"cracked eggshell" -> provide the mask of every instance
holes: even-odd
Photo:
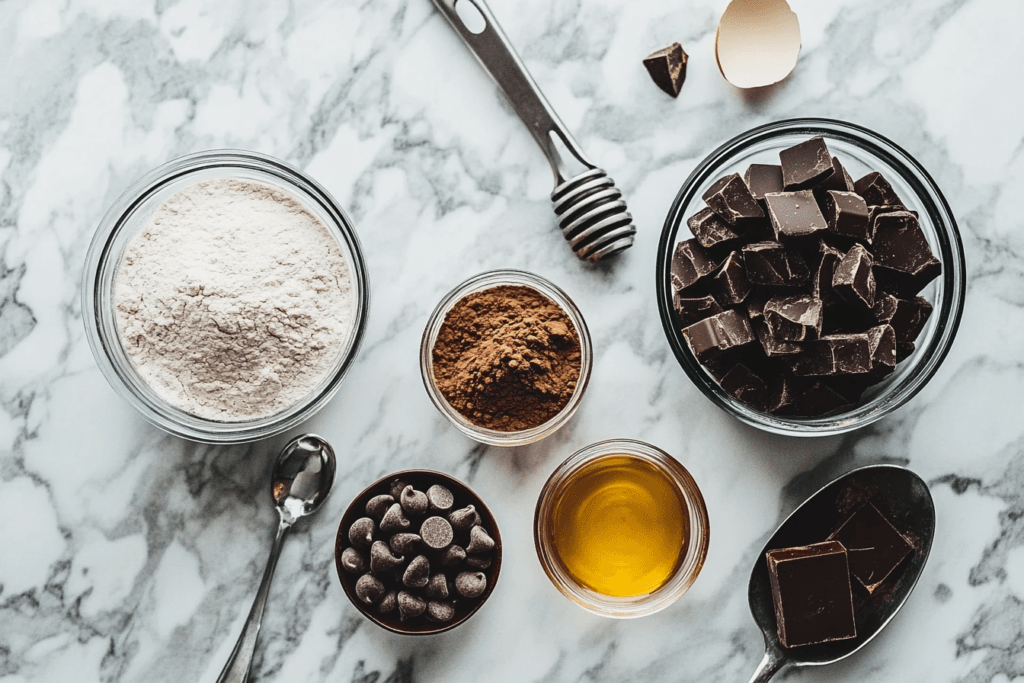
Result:
[[[795,67],[801,46],[799,21],[785,0],[732,0],[723,14],[716,35],[716,57],[721,73],[734,86],[746,89],[772,85],[785,79]]]

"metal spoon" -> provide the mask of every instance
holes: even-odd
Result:
[[[218,679],[218,683],[244,683],[248,677],[271,582],[284,539],[292,525],[300,518],[314,513],[326,499],[333,485],[336,469],[335,455],[330,445],[318,436],[308,434],[298,437],[284,447],[273,469],[272,493],[280,519],[276,536],[257,595],[235,647]]]
[[[822,488],[793,512],[775,532],[758,555],[750,578],[748,599],[752,614],[764,636],[766,653],[749,683],[764,683],[785,666],[808,666],[829,664],[849,656],[867,644],[891,620],[904,604],[915,586],[929,555],[935,528],[935,510],[929,489],[922,479],[907,469],[891,465],[874,465],[854,470]],[[772,549],[800,546],[825,540],[834,529],[835,520],[845,511],[852,512],[862,501],[871,500],[899,531],[915,545],[914,550],[873,595],[854,587],[854,607],[857,636],[851,639],[786,649],[780,643],[777,635],[772,593],[765,553]]]
[[[436,7],[457,32],[510,102],[513,108],[527,126],[549,161],[553,172],[555,185],[550,198],[564,236],[579,259],[597,262],[625,250],[633,244],[636,229],[621,194],[610,177],[588,159],[546,99],[520,59],[484,0],[432,0]],[[477,13],[476,20],[483,23],[478,27],[473,27],[459,15],[463,12]]]

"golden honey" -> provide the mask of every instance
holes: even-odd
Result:
[[[584,465],[559,487],[549,522],[550,537],[560,563],[575,582],[596,592],[610,597],[636,597],[654,592],[670,579],[683,559],[689,532],[687,508],[675,483],[660,469],[646,460],[630,455],[611,455],[596,459]]]

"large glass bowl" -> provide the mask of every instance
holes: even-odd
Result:
[[[368,310],[369,284],[360,245],[351,221],[326,190],[299,170],[271,157],[247,151],[216,150],[191,154],[169,162],[146,174],[121,194],[102,219],[88,251],[84,273],[82,309],[87,338],[99,368],[114,390],[150,422],[172,434],[207,443],[237,443],[253,441],[280,433],[308,418],[325,405],[338,389],[363,336]],[[122,344],[115,317],[114,283],[127,244],[144,226],[150,215],[171,195],[190,184],[221,178],[234,178],[260,182],[290,195],[318,217],[335,237],[351,269],[356,309],[353,330],[326,377],[293,405],[274,414],[254,420],[223,422],[198,417],[172,405],[155,392],[138,373]]]
[[[965,294],[965,262],[961,240],[951,209],[932,178],[916,160],[893,142],[863,127],[835,120],[806,118],[786,120],[761,126],[739,135],[716,149],[697,167],[682,186],[668,214],[659,243],[656,272],[656,288],[660,313],[667,339],[680,365],[700,391],[719,407],[747,424],[775,433],[796,436],[838,435],[875,422],[909,401],[930,380],[949,351],[961,319]],[[742,175],[750,163],[779,164],[778,152],[815,136],[822,136],[833,155],[838,156],[854,180],[871,171],[879,171],[887,179],[908,208],[919,213],[919,222],[933,252],[942,263],[942,274],[920,293],[935,309],[916,341],[916,349],[885,381],[869,389],[857,404],[840,412],[818,417],[784,417],[758,411],[727,394],[691,353],[675,320],[669,274],[675,244],[691,237],[685,220],[704,206],[702,195],[717,179],[734,172]]]

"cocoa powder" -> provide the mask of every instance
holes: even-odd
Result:
[[[446,315],[432,350],[432,366],[438,389],[453,408],[473,423],[488,429],[510,432],[534,428],[554,417],[568,402],[575,390],[581,369],[580,339],[575,326],[559,305],[542,293],[530,287],[503,285],[467,295],[456,303]]]

